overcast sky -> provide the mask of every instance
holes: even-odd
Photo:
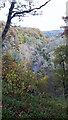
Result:
[[[31,27],[38,28],[43,31],[52,30],[60,29],[61,28],[59,27],[64,25],[64,21],[62,20],[62,16],[65,16],[66,14],[66,1],[68,0],[51,0],[51,2],[49,2],[46,6],[41,9],[42,11],[43,9],[43,15],[39,16],[35,16],[25,17],[23,22],[19,22],[18,25],[20,25],[20,24],[24,27]],[[1,13],[3,12],[0,12],[1,16],[0,14],[1,17],[0,20],[4,19],[5,21],[6,17]],[[13,20],[14,24],[16,20],[17,22],[16,18],[14,19]],[[43,3],[48,0],[42,0]]]

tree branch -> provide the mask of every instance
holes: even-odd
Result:
[[[49,0],[42,5],[38,7],[32,9],[21,11],[23,12],[18,12],[14,13],[12,17],[11,18],[11,19],[20,14],[29,13],[35,10],[41,9],[43,7],[52,0]]]
[[[49,2],[52,0],[49,0],[42,5],[38,6],[40,7],[36,7],[32,9],[31,10],[31,6],[30,9],[22,11],[17,12],[13,11],[13,10],[15,6],[15,2],[16,4],[15,0],[12,1],[14,2],[11,2],[11,5],[9,11],[7,20],[6,25],[2,33],[2,40],[4,40],[8,31],[9,30],[12,18],[19,16],[19,17],[25,14],[25,13],[29,13],[35,10],[41,9],[43,7]],[[15,12],[15,13],[14,14],[14,12]]]

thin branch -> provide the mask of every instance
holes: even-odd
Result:
[[[35,10],[41,9],[43,7],[49,2],[52,0],[49,0],[42,5],[38,7],[32,9],[21,11],[23,12],[18,12],[14,13],[12,17],[11,18],[11,19],[18,15],[19,14],[29,13]]]

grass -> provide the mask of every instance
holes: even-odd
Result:
[[[36,120],[40,119],[43,120],[41,119],[45,120],[43,119],[48,120],[67,120],[67,117],[65,111],[65,102],[64,98],[50,98],[45,96],[44,98],[42,94],[41,94],[37,96],[33,96],[32,94],[30,95],[31,94],[27,95],[25,94],[21,97],[17,97],[19,98],[7,96],[3,96],[3,112],[2,116],[3,120],[7,119],[8,120],[12,119],[27,120],[33,120],[38,119]]]

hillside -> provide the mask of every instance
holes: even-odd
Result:
[[[9,53],[16,62],[16,63],[20,63],[22,66],[24,63],[25,68],[27,68],[27,66],[31,66],[31,69],[35,72],[39,70],[39,75],[47,74],[49,77],[49,79],[51,75],[50,71],[50,68],[54,67],[54,64],[52,60],[53,58],[53,53],[55,49],[56,48],[60,45],[65,43],[65,41],[61,36],[61,34],[63,31],[56,30],[52,31],[41,32],[39,29],[31,28],[26,28],[16,27],[10,26],[10,28],[5,39],[3,43],[3,53]],[[4,29],[5,24],[6,23],[2,22],[0,24],[0,32],[1,34],[3,29]],[[51,35],[48,35],[49,34]],[[44,72],[45,71],[47,72]]]
[[[47,46],[48,52],[51,52],[52,51],[56,48],[61,45],[66,44],[66,42],[62,36],[63,30],[53,30],[51,31],[44,31],[43,34],[48,38],[48,42]]]
[[[66,118],[67,117],[65,111],[65,101],[63,91],[63,86],[62,81],[55,77],[55,73],[53,70],[54,64],[52,60],[54,49],[59,45],[60,36],[57,37],[53,35],[54,36],[49,37],[43,34],[39,29],[31,28],[23,28],[14,26],[10,26],[10,28],[3,43],[0,41],[2,44],[2,94],[3,102],[2,100],[3,105],[2,116],[3,120],[5,119],[9,120],[10,119],[20,119],[25,120],[31,119],[29,120],[41,119],[39,118],[43,119],[52,120],[52,119],[56,120],[60,118],[62,120]],[[2,22],[0,24],[0,36],[3,30],[6,23]],[[0,110],[0,118],[1,116],[1,108]],[[62,42],[60,43],[64,44],[63,41],[63,40],[61,40]],[[2,105],[0,101],[0,103],[0,108]]]
[[[26,28],[16,27],[10,26],[10,30],[9,30],[5,39],[3,43],[3,55],[6,54],[7,54],[11,55],[12,59],[18,64],[25,67],[24,68],[26,71],[27,67],[30,67],[33,72],[36,72],[38,77],[48,76],[48,80],[49,79],[46,83],[47,84],[46,88],[47,88],[49,92],[54,92],[53,77],[53,72],[52,74],[51,70],[54,66],[54,64],[52,60],[53,58],[53,53],[55,48],[59,46],[57,45],[63,44],[63,38],[59,37],[61,36],[56,36],[57,33],[54,33],[56,34],[50,37],[44,35],[43,32],[42,33],[39,29],[31,28]],[[3,22],[1,23],[0,24],[0,30],[2,33],[2,29],[4,28],[5,23]],[[50,80],[51,79],[53,80]]]
[[[51,31],[43,31],[43,34],[47,37],[48,41],[46,45],[47,50],[47,54],[48,52],[50,56],[50,60],[53,67],[54,65],[53,60],[54,56],[53,56],[55,49],[61,45],[65,45],[66,43],[66,41],[64,37],[62,37],[63,31],[64,30],[53,30]]]
[[[48,66],[49,63],[50,65],[50,61],[49,57],[51,53],[52,56],[51,52],[53,52],[55,48],[62,44],[65,44],[65,40],[61,37],[61,33],[63,32],[62,30],[58,30],[48,31],[42,32],[38,29],[32,28],[27,28],[15,27],[11,26],[9,32],[8,31],[5,41],[4,39],[3,48],[4,53],[6,51],[8,51],[15,60],[15,61],[19,62],[17,61],[21,61],[21,63],[23,63],[25,59],[27,62],[25,63],[30,64],[31,61],[33,65],[36,64],[37,64],[38,68],[39,68],[39,67],[43,62],[44,64],[44,66]],[[3,22],[1,23],[0,24],[0,33],[2,33],[2,31],[4,28],[5,23]]]
[[[46,55],[47,51],[46,49],[47,39],[44,35],[39,29],[31,28],[26,28],[16,27],[10,26],[10,30],[8,32],[3,44],[3,52],[6,52],[7,51],[12,57],[16,62],[20,61],[22,65],[23,64],[25,60],[26,62],[25,61],[26,65],[24,66],[27,66],[27,64],[32,64],[33,67],[35,64],[37,70],[37,66],[39,70],[40,68],[41,70],[42,66],[44,66],[44,67],[48,65],[48,63],[46,59],[44,58],[48,57]],[[2,32],[3,27],[4,29],[4,24],[6,23],[0,23],[0,32]],[[31,68],[34,70],[34,67]],[[45,53],[42,52],[44,51]],[[42,64],[43,62],[43,65]],[[41,65],[41,68],[40,67]]]
[[[52,30],[48,31],[43,31],[44,34],[49,37],[59,34],[63,33],[65,31],[63,30]]]

